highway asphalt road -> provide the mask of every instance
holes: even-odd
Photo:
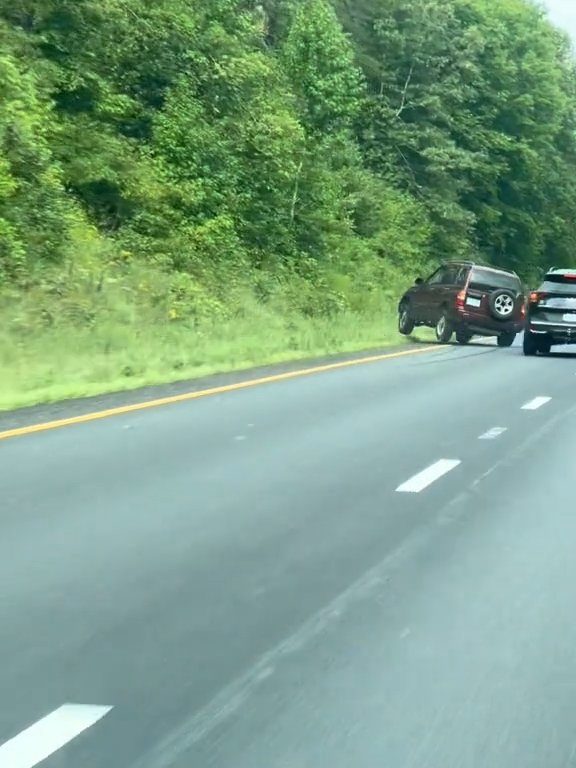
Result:
[[[0,768],[278,768],[569,768],[576,763],[576,357],[524,358],[519,348],[501,350],[490,344],[450,348],[273,383],[0,442]]]

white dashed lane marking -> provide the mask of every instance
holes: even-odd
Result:
[[[550,402],[552,398],[544,396],[540,396],[535,398],[522,406],[522,410],[536,410],[540,408]]]
[[[498,438],[502,435],[507,431],[507,427],[495,427],[480,435],[479,440],[493,440]]]
[[[442,459],[415,475],[396,489],[396,492],[403,493],[418,493],[430,486],[433,483],[460,465],[460,460]]]
[[[109,706],[99,706],[72,704],[65,704],[0,746],[0,768],[33,768],[60,749],[105,716],[113,708]]]

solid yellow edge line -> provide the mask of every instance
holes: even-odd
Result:
[[[85,414],[68,418],[7,430],[0,433],[0,441],[94,421],[135,412],[188,401],[268,384],[334,370],[408,356],[426,353],[444,349],[447,345],[439,345],[432,347],[427,347],[388,353],[301,369],[220,386],[138,403]]]

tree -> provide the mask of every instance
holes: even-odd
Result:
[[[362,77],[354,61],[354,50],[343,31],[332,7],[324,0],[303,0],[298,7],[282,50],[282,63],[294,90],[298,96],[301,115],[309,132],[321,137],[350,128],[359,110],[362,91]]]
[[[75,214],[74,206],[67,204],[59,170],[55,164],[49,147],[48,132],[51,116],[51,105],[44,99],[36,77],[20,66],[18,42],[0,21],[0,46],[4,52],[0,56],[0,193],[0,282],[9,278],[23,278],[29,266],[28,255],[33,252],[36,259],[43,262],[55,261],[61,258],[67,246],[68,227]]]

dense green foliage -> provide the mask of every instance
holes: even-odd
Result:
[[[49,0],[0,0],[0,287],[11,308],[23,291],[34,297],[35,320],[19,315],[18,332],[66,318],[89,325],[96,322],[101,301],[93,298],[110,284],[124,281],[135,308],[145,303],[155,317],[194,328],[242,316],[251,301],[310,318],[376,309],[393,296],[381,290],[445,257],[469,256],[516,269],[528,279],[544,266],[569,264],[576,247],[576,76],[569,44],[531,0],[261,0]],[[86,280],[95,292],[86,299]]]

